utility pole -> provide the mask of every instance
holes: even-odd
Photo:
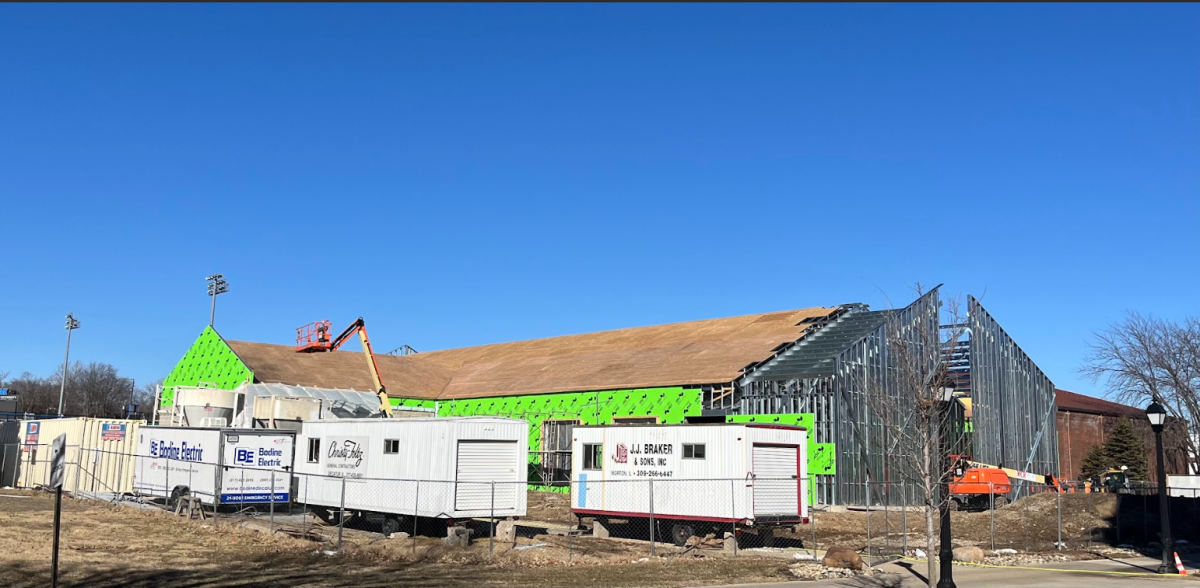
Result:
[[[73,312],[66,315],[66,323],[65,327],[68,332],[66,344],[66,350],[64,358],[62,377],[60,384],[60,393],[57,414],[61,417],[63,414],[63,406],[65,391],[65,385],[68,375],[69,349],[71,337],[71,331],[80,327],[80,322],[73,316]]]
[[[136,381],[131,378],[131,383],[130,398],[129,403],[127,409],[127,418],[132,419],[133,414],[135,394],[136,388]]]
[[[210,327],[213,326],[215,318],[215,305],[217,295],[228,292],[228,283],[223,278],[222,274],[217,273],[206,277],[207,282],[208,280],[207,291],[208,295],[212,298],[212,302],[210,314]]]

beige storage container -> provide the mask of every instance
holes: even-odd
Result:
[[[88,418],[64,418],[22,421],[19,433],[21,448],[18,484],[23,487],[45,486],[49,484],[51,446],[57,436],[64,433],[67,437],[66,467],[63,489],[69,492],[131,492],[139,426],[145,424],[144,420]]]

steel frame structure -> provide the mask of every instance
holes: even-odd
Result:
[[[816,476],[815,488],[817,503],[855,505],[912,504],[917,500],[917,486],[911,468],[914,447],[904,447],[900,440],[889,439],[884,423],[872,412],[863,383],[874,382],[889,394],[896,394],[894,378],[889,377],[888,329],[893,329],[891,339],[909,345],[919,345],[917,333],[938,333],[945,326],[965,333],[965,339],[946,341],[937,336],[939,349],[925,354],[938,360],[958,391],[974,398],[973,435],[965,442],[978,461],[1038,473],[1058,472],[1054,385],[976,300],[970,296],[966,325],[941,325],[939,289],[935,287],[901,310],[872,312],[863,304],[843,305],[842,310],[810,326],[804,337],[767,360],[745,369],[745,375],[727,387],[714,388],[704,396],[705,415],[746,414],[813,413],[814,417],[812,435],[815,442],[836,444],[836,474]],[[1020,483],[1014,484],[1014,498],[1026,491]]]
[[[969,365],[975,429],[973,447],[977,461],[1039,474],[1058,473],[1058,448],[1055,412],[1055,386],[974,297],[968,297],[970,338]],[[1014,486],[1014,499],[1028,489],[1019,480]]]

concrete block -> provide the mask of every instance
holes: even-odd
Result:
[[[443,539],[443,543],[451,546],[464,547],[470,546],[472,531],[464,527],[458,526],[447,528],[447,537]]]
[[[592,529],[592,536],[599,538],[609,538],[610,534],[609,530],[599,521],[594,521]]]
[[[511,520],[505,520],[499,522],[496,526],[496,533],[495,540],[503,542],[514,542],[516,539],[516,523]]]
[[[724,535],[722,548],[724,552],[731,555],[736,553],[736,545],[737,539],[735,534],[731,532],[725,532]]]

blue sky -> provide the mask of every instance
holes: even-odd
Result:
[[[0,218],[3,225],[0,371],[48,374],[63,360],[63,314],[73,310],[83,323],[73,338],[72,359],[110,362],[143,383],[166,375],[208,321],[204,276],[225,273],[232,290],[218,300],[216,327],[227,338],[290,343],[299,324],[327,317],[339,326],[364,315],[378,351],[407,344],[422,350],[849,302],[907,304],[912,283],[946,283],[946,295],[974,293],[1059,386],[1091,394],[1104,390],[1076,374],[1090,332],[1134,309],[1173,318],[1195,313],[1200,287],[1200,7],[1193,5],[451,5],[306,5],[0,5]]]

